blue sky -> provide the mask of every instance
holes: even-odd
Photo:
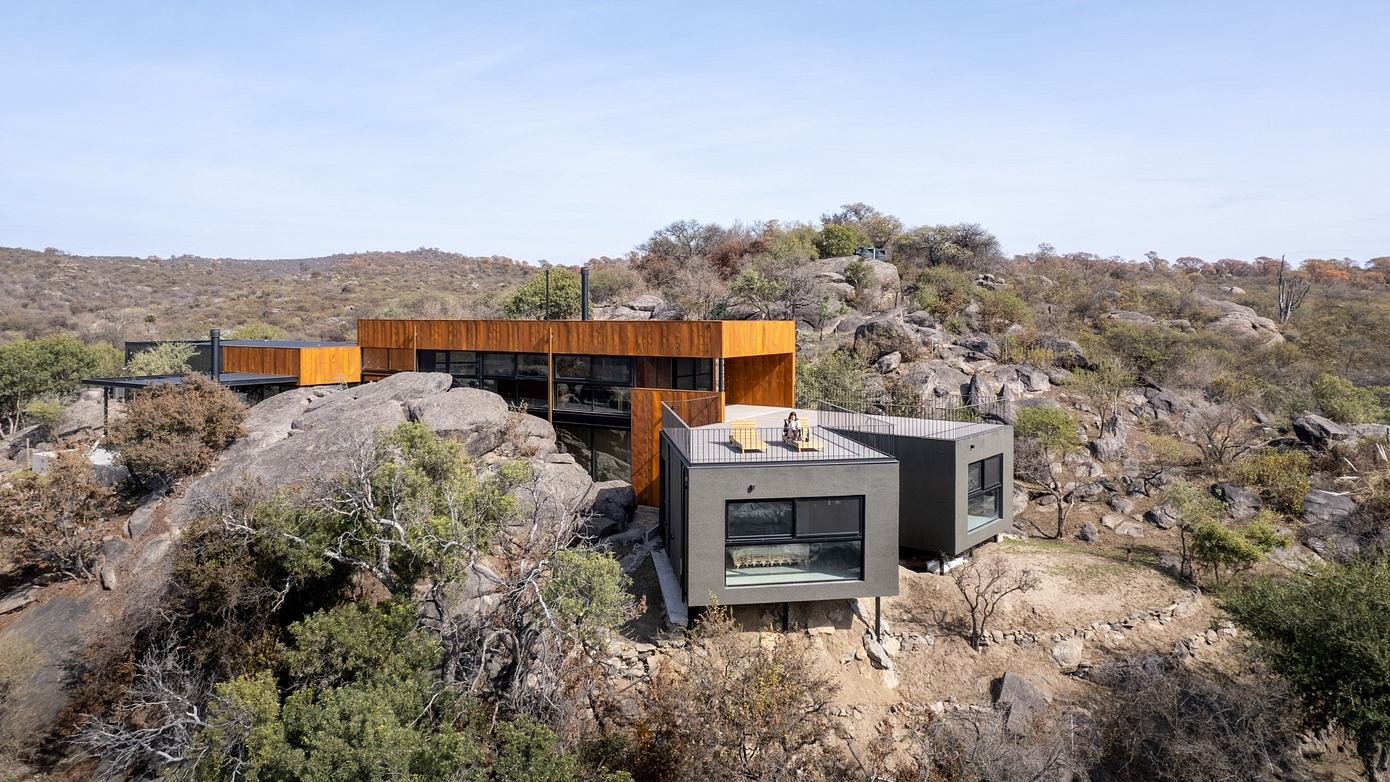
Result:
[[[912,223],[983,222],[1015,253],[1048,241],[1061,249],[1139,257],[1150,248],[1167,257],[1367,257],[1390,252],[1390,2],[1200,2],[604,3],[76,3],[3,0],[0,4],[0,246],[57,247],[77,253],[284,257],[430,246],[466,253],[568,262],[623,253],[670,220],[811,219],[847,201],[867,201]]]

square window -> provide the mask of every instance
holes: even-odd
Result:
[[[822,535],[856,535],[861,533],[862,507],[862,498],[857,497],[810,499],[796,500],[796,537]]]

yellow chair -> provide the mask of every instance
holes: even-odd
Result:
[[[811,431],[815,425],[808,419],[801,422],[800,436],[795,440],[795,445],[798,451],[817,451],[822,449],[823,443],[819,439],[812,436]]]
[[[762,452],[767,450],[767,444],[758,434],[755,421],[750,419],[738,419],[730,423],[731,431],[731,440],[734,445],[738,446],[741,452]]]

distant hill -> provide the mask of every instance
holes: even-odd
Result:
[[[0,247],[0,341],[61,331],[75,332],[100,340],[202,336],[210,326],[231,329],[249,323],[266,323],[283,330],[287,337],[317,339],[350,339],[354,334],[356,317],[460,317],[493,315],[498,294],[523,279],[533,267],[507,257],[473,257],[426,248],[405,252],[365,252],[313,258],[272,260],[212,259],[186,255],[172,258],[68,255],[58,251]]]

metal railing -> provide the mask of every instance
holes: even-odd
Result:
[[[934,439],[948,439],[959,434],[970,424],[996,425],[1005,423],[1009,417],[1009,403],[1004,400],[994,399],[968,404],[957,394],[941,396],[908,398],[867,395],[861,398],[817,402],[817,408],[823,411],[822,415],[837,414],[835,419],[822,418],[827,424],[836,423],[833,428],[845,432],[882,434],[880,429],[864,425],[863,420],[891,424],[889,433],[901,436]]]
[[[737,425],[731,422],[714,426],[691,428],[673,411],[663,405],[663,432],[691,464],[799,462],[892,458],[891,452],[878,449],[868,442],[839,433],[826,426],[812,423],[803,426],[795,435],[780,426],[768,427]],[[877,429],[888,430],[891,426],[879,423]]]

